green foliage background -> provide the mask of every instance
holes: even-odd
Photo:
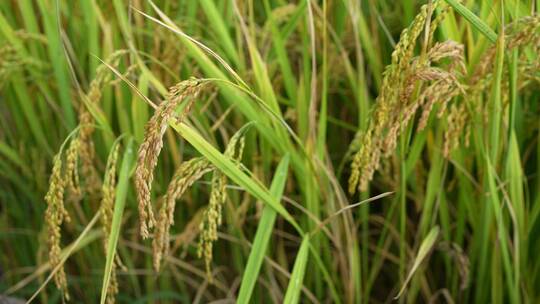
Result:
[[[29,299],[37,291],[35,302],[59,303],[63,298],[52,282],[46,282],[50,270],[44,217],[53,157],[79,122],[77,112],[87,106],[95,120],[95,165],[100,175],[104,174],[107,158],[116,138],[123,136],[112,243],[106,256],[102,247],[103,234],[98,222],[99,202],[88,195],[79,201],[65,200],[72,221],[61,226],[68,287],[73,303],[94,303],[104,298],[112,261],[117,254],[124,266],[117,269],[119,286],[118,303],[182,303],[214,301],[264,303],[284,302],[346,303],[391,302],[403,287],[399,302],[510,303],[537,303],[540,299],[540,221],[538,121],[540,29],[537,14],[540,0],[486,0],[442,1],[432,13],[435,19],[449,3],[447,15],[434,34],[434,42],[452,40],[464,46],[465,73],[460,79],[466,87],[491,49],[495,51],[485,88],[477,95],[459,95],[449,103],[482,104],[481,110],[469,105],[470,145],[465,144],[465,133],[457,134],[460,144],[447,158],[443,154],[449,114],[431,114],[426,128],[417,132],[418,114],[399,136],[396,149],[384,161],[365,192],[348,194],[351,155],[363,144],[355,135],[367,130],[376,107],[378,94],[399,84],[384,85],[384,68],[392,63],[392,53],[402,31],[410,25],[426,1],[348,0],[292,1],[274,0],[129,1],[75,0],[3,0],[0,7],[0,294]],[[152,268],[151,242],[140,237],[133,173],[136,152],[144,137],[145,125],[155,111],[146,100],[159,104],[167,97],[167,88],[191,77],[209,79],[210,84],[196,100],[186,122],[167,129],[152,188],[155,204],[164,193],[176,168],[187,159],[203,156],[229,177],[222,226],[213,250],[211,282],[205,271],[204,261],[197,257],[198,224],[209,199],[211,177],[203,177],[177,202],[170,254],[159,273]],[[126,50],[117,67],[104,68],[111,78],[103,88],[96,107],[83,102],[101,63],[117,50]],[[232,134],[250,122],[241,168],[222,154]],[[532,30],[521,34],[532,42],[513,50],[504,42],[505,25],[519,20],[532,23]],[[423,56],[423,31],[413,55]],[[388,110],[397,114],[404,109],[396,106]]]

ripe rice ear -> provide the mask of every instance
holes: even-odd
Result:
[[[104,236],[103,241],[103,246],[105,254],[108,252],[109,240],[111,232],[113,216],[116,187],[117,164],[120,145],[117,141],[112,148],[107,161],[107,164],[102,186],[102,197],[100,207],[102,228]],[[117,265],[116,261],[113,261],[111,270],[110,281],[107,291],[107,303],[114,304],[116,295],[118,292],[118,283],[116,275],[116,271]]]
[[[47,204],[47,208],[45,214],[45,221],[48,237],[47,241],[49,252],[49,261],[53,269],[61,264],[61,226],[63,222],[70,222],[70,217],[64,205],[64,200],[65,180],[63,174],[62,155],[61,151],[54,157],[53,168],[49,183],[49,188],[45,198]],[[62,294],[64,299],[69,300],[69,294],[67,288],[67,284],[65,271],[62,265],[54,276],[54,280],[55,284]]]
[[[369,120],[367,129],[359,131],[353,143],[358,148],[352,159],[351,172],[349,179],[349,193],[354,194],[357,190],[365,191],[374,174],[379,168],[382,156],[387,158],[394,152],[399,136],[413,120],[419,110],[422,109],[418,127],[419,131],[426,127],[430,115],[436,103],[440,104],[439,111],[439,117],[444,112],[449,101],[456,96],[465,93],[460,80],[465,70],[463,45],[453,41],[432,44],[434,32],[446,15],[447,7],[443,7],[441,13],[431,20],[433,10],[442,5],[441,1],[433,1],[421,7],[420,13],[415,18],[409,28],[403,31],[392,55],[392,63],[385,69],[382,87],[372,114]],[[426,32],[421,55],[414,57],[414,50],[421,35],[422,29]]]
[[[158,215],[155,234],[152,244],[153,248],[153,264],[156,271],[160,270],[162,257],[168,255],[170,248],[169,234],[170,228],[174,223],[174,213],[176,204],[176,200],[180,198],[185,192],[190,187],[205,174],[215,169],[204,157],[198,157],[182,163],[175,173],[167,189],[166,193],[161,200],[161,207]]]
[[[216,169],[212,178],[211,185],[212,186],[209,203],[203,214],[203,220],[200,225],[200,235],[198,253],[198,257],[204,257],[206,271],[209,279],[211,280],[211,265],[213,254],[213,244],[218,238],[217,230],[222,223],[222,212],[223,206],[227,198],[227,193],[226,189],[227,179],[226,175]],[[244,137],[246,126],[237,132],[230,140],[224,153],[225,156],[234,160],[239,163],[243,153],[245,137]]]
[[[135,184],[137,195],[140,223],[140,230],[141,236],[145,239],[149,237],[149,229],[152,229],[156,224],[153,207],[151,201],[151,191],[153,179],[153,172],[158,160],[159,155],[163,145],[163,136],[167,128],[170,119],[176,115],[176,109],[182,102],[187,101],[187,103],[182,114],[176,118],[178,122],[182,121],[185,115],[189,112],[192,105],[206,82],[192,78],[194,79],[185,80],[170,88],[166,101],[159,106],[145,127],[145,133],[143,141],[139,148],[135,176]]]
[[[99,195],[101,182],[94,164],[95,150],[93,138],[93,134],[95,130],[95,118],[89,110],[88,106],[99,106],[102,95],[103,88],[109,81],[111,77],[109,66],[117,67],[121,58],[128,52],[125,50],[118,50],[111,54],[106,60],[104,64],[102,64],[97,68],[95,77],[90,84],[88,92],[83,97],[83,101],[79,106],[79,112],[78,116],[80,129],[78,136],[78,145],[77,150],[81,163],[81,173],[85,180],[85,189],[87,193],[94,196]]]

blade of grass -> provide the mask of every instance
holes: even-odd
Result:
[[[495,72],[492,84],[492,88],[490,104],[490,135],[489,149],[491,153],[489,156],[491,161],[496,162],[498,157],[500,136],[502,108],[502,90],[503,74],[505,50],[505,43],[504,34],[502,34],[497,43],[497,52],[495,66]]]
[[[265,62],[263,60],[256,46],[253,37],[249,33],[242,16],[236,4],[233,4],[237,17],[239,20],[243,34],[247,44],[254,75],[254,79],[260,92],[261,97],[268,105],[273,112],[278,114],[280,118],[282,117],[278,102],[274,91],[272,85]]]
[[[80,0],[80,3],[83,8],[85,28],[87,37],[88,49],[88,54],[96,56],[100,56],[99,35],[99,28],[97,23],[97,19],[92,5],[92,1]],[[92,56],[88,56],[88,69],[89,75],[92,79],[95,75],[95,73],[97,66],[97,61],[93,60]]]
[[[510,241],[507,232],[508,230],[504,222],[503,215],[503,209],[499,199],[498,189],[496,185],[494,168],[491,164],[489,158],[486,158],[488,172],[487,176],[489,188],[489,201],[493,206],[494,213],[497,226],[497,239],[500,244],[497,251],[501,256],[503,263],[504,273],[506,276],[505,283],[507,284],[509,299],[509,303],[521,303],[519,293],[519,288],[517,289],[513,288],[515,279],[514,272],[516,268],[512,264],[509,250],[509,245]]]
[[[237,303],[249,303],[260,269],[270,241],[277,213],[273,208],[268,205],[264,207],[256,232],[251,250],[244,272],[237,300]],[[270,193],[280,201],[284,189],[287,176],[288,166],[290,157],[287,155],[283,157],[276,170],[274,176],[270,189]]]
[[[504,32],[497,41],[497,50],[494,69],[494,75],[491,84],[491,91],[488,97],[489,120],[487,138],[484,142],[477,140],[483,149],[482,154],[486,165],[485,172],[486,179],[484,186],[486,192],[490,193],[490,196],[486,202],[482,216],[481,224],[478,225],[480,229],[479,239],[474,243],[478,244],[478,253],[476,257],[478,261],[477,279],[479,284],[479,290],[484,290],[490,282],[485,280],[488,275],[488,268],[487,264],[491,255],[493,264],[493,259],[500,256],[499,252],[495,255],[490,247],[490,233],[494,212],[497,220],[497,211],[492,208],[500,208],[498,201],[498,193],[492,191],[491,180],[494,174],[488,164],[497,162],[500,146],[501,113],[502,103],[501,95],[504,60]],[[480,292],[475,295],[475,302],[484,302],[486,295],[484,292]],[[496,280],[491,280],[492,288]],[[476,137],[480,138],[481,133],[477,133]],[[506,247],[501,250],[505,251]]]
[[[70,92],[70,79],[64,50],[61,38],[59,23],[56,19],[57,14],[56,13],[59,8],[57,2],[54,6],[48,1],[38,1],[38,6],[42,15],[44,28],[48,43],[49,58],[52,64],[53,70],[58,86],[59,95],[64,115],[64,118],[69,129],[74,128],[76,123],[75,113]]]
[[[217,54],[205,45],[194,39],[186,34],[179,28],[175,25],[173,21],[151,2],[153,8],[164,22],[161,21],[143,12],[135,10],[140,14],[152,21],[163,26],[176,33],[192,58],[196,60],[201,69],[210,77],[228,81],[229,79],[212,60],[207,53],[219,62],[228,72],[239,86],[243,88],[250,89],[236,72]],[[238,94],[238,91],[229,86],[223,85],[218,85],[222,94],[229,103],[236,106],[248,119],[259,122],[256,127],[264,136],[268,140],[276,147],[283,143],[278,144],[269,127],[268,117],[256,109],[244,94]]]
[[[203,7],[203,11],[207,17],[209,26],[212,27],[215,32],[220,40],[218,44],[223,48],[229,59],[231,59],[234,65],[239,66],[241,63],[239,56],[237,52],[237,48],[234,44],[228,31],[228,27],[223,19],[223,14],[219,13],[216,5],[213,0],[202,0],[198,3]]]
[[[106,302],[107,291],[109,286],[112,268],[115,257],[122,222],[122,218],[124,210],[129,183],[129,179],[133,166],[134,157],[133,144],[133,139],[130,138],[126,146],[119,175],[118,185],[117,186],[114,206],[114,210],[107,250],[106,261],[100,303],[103,304]]]
[[[276,58],[280,67],[282,76],[283,76],[285,88],[293,105],[294,105],[295,101],[295,97],[297,90],[297,86],[292,69],[292,66],[288,57],[286,45],[281,32],[280,32],[274,19],[270,5],[268,0],[264,0],[263,3],[265,11],[268,16],[268,23],[270,28],[272,41],[273,41],[274,49],[276,54]]]
[[[283,303],[288,304],[293,304],[298,303],[300,296],[301,289],[303,282],[304,278],[309,255],[310,240],[307,234],[303,239],[303,240],[299,249],[297,255],[290,280],[287,288]]]
[[[177,132],[200,152],[204,156],[232,180],[244,188],[248,192],[268,205],[269,205],[286,220],[292,225],[293,225],[298,232],[302,233],[302,230],[295,220],[289,213],[265,187],[259,182],[251,178],[234,164],[230,159],[226,157],[211,145],[194,130],[189,126],[184,123],[177,123],[171,120],[171,125]]]
[[[444,0],[453,8],[463,17],[470,22],[472,26],[485,36],[491,43],[496,43],[497,39],[497,34],[483,21],[466,7],[460,3],[456,0]]]
[[[27,301],[26,304],[30,303],[34,300],[50,281],[54,275],[62,266],[73,253],[76,250],[80,249],[81,244],[87,244],[90,242],[87,240],[93,240],[98,236],[93,233],[93,231],[90,229],[95,225],[99,218],[99,213],[96,213],[94,216],[84,229],[79,236],[65,252],[62,256],[59,264],[54,268],[46,279],[35,292]],[[98,231],[94,233],[99,233]]]
[[[398,299],[402,295],[406,288],[408,283],[412,278],[414,274],[418,268],[422,263],[431,251],[438,237],[439,233],[439,227],[435,225],[424,239],[419,247],[418,252],[415,258],[412,266],[400,290],[394,299]]]

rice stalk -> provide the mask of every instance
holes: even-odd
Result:
[[[198,254],[200,258],[204,255],[207,271],[209,273],[212,256],[212,242],[217,240],[217,228],[221,223],[222,206],[226,199],[226,177],[222,172],[218,170],[204,157],[198,157],[182,163],[175,173],[171,181],[168,186],[166,194],[161,199],[161,205],[156,222],[156,228],[152,244],[153,248],[153,264],[156,271],[160,271],[162,258],[170,253],[170,228],[174,223],[174,213],[177,200],[198,180],[204,175],[212,171],[214,172],[211,183],[211,189],[209,205],[203,212],[203,219],[199,228],[201,232]],[[244,146],[244,139],[243,134],[245,129],[241,129],[230,140],[224,153],[228,157],[238,160],[241,158]]]
[[[71,220],[64,205],[65,201],[64,192],[68,191],[71,200],[78,201],[84,196],[80,181],[81,174],[85,180],[85,192],[95,196],[99,194],[94,190],[102,183],[97,176],[97,171],[93,163],[95,153],[92,137],[94,130],[94,118],[85,106],[81,105],[79,109],[80,126],[75,129],[75,135],[71,140],[65,154],[65,164],[63,159],[62,148],[55,157],[52,172],[49,183],[49,189],[45,197],[47,208],[45,215],[45,221],[48,233],[49,261],[54,268],[60,264],[61,240],[61,224]],[[103,65],[97,69],[96,77],[91,83],[89,92],[86,96],[89,102],[97,104],[101,97],[101,88],[109,79],[107,66]],[[114,194],[114,171],[108,167],[106,176],[107,181],[103,186],[103,197],[102,202],[106,210],[111,198]],[[55,284],[62,293],[65,300],[69,299],[65,272],[62,266],[54,276]],[[126,51],[116,51],[109,59],[113,65]],[[105,219],[103,223],[107,223],[107,211],[103,211]],[[81,165],[81,171],[79,175],[79,161]]]
[[[540,15],[533,15],[518,20],[506,26],[504,31],[506,44],[505,49],[509,51],[516,48],[522,48],[528,46],[532,46],[534,50],[540,50],[540,37],[537,32],[540,28]],[[496,46],[491,46],[485,53],[481,60],[475,68],[470,80],[471,85],[467,93],[475,98],[480,94],[490,85],[493,72],[496,53]],[[525,65],[525,63],[529,61],[524,59],[520,61],[520,66]]]

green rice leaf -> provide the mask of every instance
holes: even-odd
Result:
[[[294,304],[299,302],[302,287],[304,278],[309,255],[309,251],[310,243],[309,236],[305,236],[298,251],[297,255],[290,280],[287,289],[284,299],[283,303],[288,304]]]
[[[263,210],[257,229],[249,257],[244,272],[237,300],[237,303],[249,303],[265,255],[270,241],[277,213],[273,208],[268,205],[263,208]],[[287,177],[288,166],[289,162],[289,155],[285,155],[279,164],[276,170],[270,189],[271,194],[279,200],[282,195]]]

